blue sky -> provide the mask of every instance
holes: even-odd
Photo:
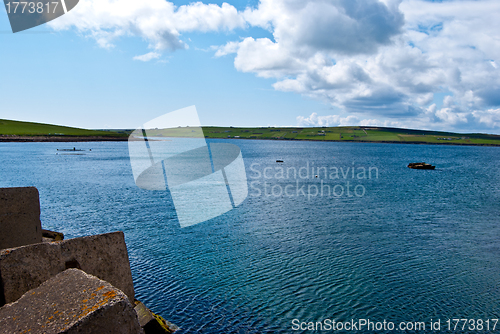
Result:
[[[375,125],[471,132],[500,133],[500,76],[496,65],[500,60],[500,24],[496,21],[500,11],[499,1],[454,1],[434,2],[415,0],[346,0],[318,1],[279,0],[208,2],[149,0],[80,0],[79,4],[67,14],[47,24],[12,35],[5,9],[0,10],[0,118],[23,120],[89,128],[134,128],[162,114],[195,104],[203,125],[263,126]]]

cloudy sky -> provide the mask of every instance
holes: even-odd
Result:
[[[0,118],[35,121],[90,128],[133,128],[162,114],[195,104],[203,124],[243,126],[304,126],[371,125],[470,132],[500,133],[500,0],[459,1],[386,0],[252,0],[199,2],[152,0],[82,0],[72,11],[48,24],[12,35],[5,9],[0,14]]]

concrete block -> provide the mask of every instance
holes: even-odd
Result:
[[[15,301],[28,291],[37,287],[47,280],[69,268],[77,268],[108,282],[125,293],[130,300],[134,301],[134,290],[127,250],[123,233],[119,232],[110,233],[47,243],[42,243],[9,249],[0,250],[0,299],[0,306],[6,303],[10,303]]]
[[[34,187],[23,187],[21,188],[0,188],[0,249],[10,248],[42,242],[42,233],[40,217],[40,212],[39,195],[38,190]]]
[[[78,269],[68,269],[45,282],[37,288],[29,291],[14,303],[7,304],[0,308],[0,334],[25,333],[41,333],[92,334],[97,333],[108,334],[136,334],[143,333],[136,314],[132,305],[124,293],[110,284]]]

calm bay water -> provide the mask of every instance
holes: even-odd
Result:
[[[137,297],[153,310],[182,328],[182,333],[292,333],[292,319],[303,321],[366,319],[373,321],[425,321],[454,318],[500,319],[500,148],[443,146],[226,140],[241,147],[247,170],[249,196],[239,207],[221,216],[198,225],[180,229],[168,192],[141,190],[135,186],[129,161],[127,143],[0,143],[0,187],[35,186],[39,189],[44,228],[60,231],[68,238],[120,230],[125,232]],[[433,171],[407,169],[407,163],[420,161],[430,162],[438,167]],[[93,150],[82,155],[56,155],[58,148],[74,148]],[[336,193],[328,196],[326,184]]]

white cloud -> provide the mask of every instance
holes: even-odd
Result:
[[[245,39],[236,45],[230,44],[228,48],[225,48],[225,52],[231,51],[231,49],[236,51],[237,55],[234,62],[235,68],[243,72],[253,72],[262,77],[268,78],[272,77],[279,78],[286,74],[298,74],[299,72],[293,70],[301,67],[299,61],[289,54],[288,50],[277,43],[274,43],[267,38],[254,39],[250,37]]]
[[[220,47],[213,46],[212,48],[216,50],[215,57],[220,57],[225,56],[229,54],[236,53],[239,47],[239,43],[237,42],[228,42],[228,43]]]
[[[231,30],[244,27],[246,23],[241,14],[237,11],[235,7],[224,2],[220,7],[214,4],[204,4],[201,2],[196,2],[188,5],[180,6],[174,15],[175,25],[180,32],[191,31],[201,31],[203,32],[225,30]]]
[[[203,32],[229,30],[245,26],[245,22],[234,6],[224,3],[220,6],[198,2],[176,7],[173,3],[162,0],[82,0],[73,10],[66,15],[49,23],[56,30],[68,29],[74,27],[79,31],[95,39],[103,47],[112,47],[114,41],[119,37],[130,35],[140,36],[149,42],[151,48],[158,51],[165,50],[172,51],[188,47],[180,38],[182,32],[199,31]]]
[[[499,128],[500,126],[500,108],[496,109],[480,110],[476,110],[472,112],[473,115],[477,122],[481,123],[485,125],[485,127],[492,129]]]
[[[250,39],[232,43],[230,52],[236,53],[235,66],[238,70],[276,79],[275,89],[300,94],[327,102],[340,109],[343,115],[355,114],[363,122],[370,120],[379,124],[398,124],[417,127],[449,129],[484,128],[486,116],[479,117],[481,110],[493,110],[500,105],[500,77],[495,63],[500,57],[500,2],[491,0],[475,1],[448,1],[440,3],[418,0],[392,1],[328,1],[316,0],[305,2],[290,0],[262,0],[257,8],[245,11],[245,17],[249,24],[261,26],[273,33],[274,41],[269,40],[265,43]],[[434,102],[434,93],[449,92],[454,96],[444,101],[443,107],[430,111],[430,107]],[[297,122],[319,124],[328,120],[336,122],[337,118],[302,117]]]
[[[403,24],[403,17],[400,12],[391,8],[376,0],[348,0],[334,1],[312,0],[307,1],[293,0],[261,0],[257,9],[249,9],[245,11],[245,17],[249,23],[272,30],[275,40],[286,48],[300,53],[312,55],[320,50],[345,54],[370,53],[376,50],[379,45],[390,44],[390,38],[398,33]]]
[[[297,116],[297,122],[299,126],[345,126],[358,124],[359,120],[356,116],[352,116],[342,117],[338,115],[318,116],[317,113],[313,113],[308,117]]]
[[[154,59],[158,59],[161,55],[160,53],[156,52],[149,52],[149,53],[142,55],[133,57],[133,60],[137,60],[145,62],[147,62]]]

